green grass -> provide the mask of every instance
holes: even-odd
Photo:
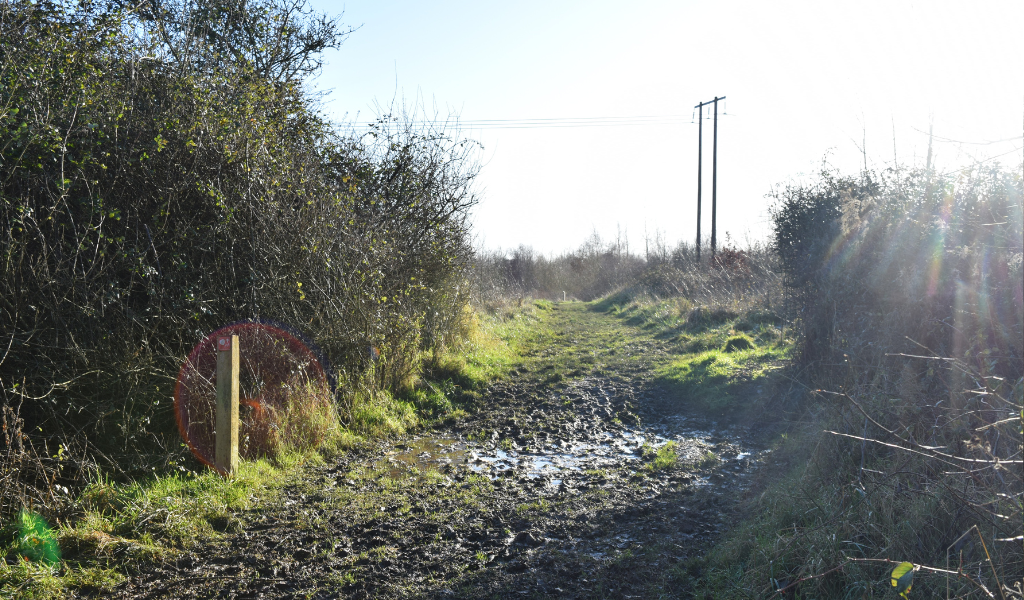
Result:
[[[774,370],[778,369],[790,356],[790,347],[769,346],[731,352],[716,349],[682,356],[658,371],[657,381],[688,405],[702,411],[717,413],[743,408],[749,405],[757,394],[756,385],[764,380]]]
[[[0,559],[0,597],[37,598],[60,598],[66,588],[76,588],[109,591],[125,578],[125,572],[140,562],[167,560],[202,541],[213,539],[226,532],[238,530],[241,525],[235,514],[251,506],[256,501],[266,501],[297,474],[299,465],[317,459],[317,454],[282,453],[273,463],[267,460],[243,461],[234,477],[225,478],[208,469],[199,473],[183,472],[126,483],[101,480],[89,485],[77,499],[83,515],[72,524],[58,527],[54,534],[64,556],[61,562],[51,565],[21,558],[16,539],[0,549],[0,558],[14,559],[12,564]]]
[[[541,300],[521,306],[496,310],[475,310],[468,319],[466,340],[459,346],[438,355],[424,356],[422,378],[432,382],[450,381],[454,387],[450,390],[454,396],[467,395],[473,399],[488,383],[508,376],[514,368],[522,362],[522,350],[523,342],[542,319],[542,311],[551,311],[551,304]]]
[[[620,293],[592,303],[591,309],[604,312],[620,319],[635,329],[671,344],[671,357],[656,366],[655,381],[672,396],[680,406],[716,415],[737,415],[755,404],[759,389],[773,383],[773,376],[791,359],[795,340],[791,333],[783,328],[781,319],[775,314],[755,306],[744,309],[696,307],[684,298],[657,299],[644,296],[630,297]]]
[[[677,448],[678,444],[674,441],[670,441],[650,453],[651,459],[646,468],[651,471],[660,471],[672,469],[678,464]]]
[[[383,391],[365,392],[359,395],[353,403],[351,430],[362,438],[378,438],[402,435],[421,424],[421,415],[411,399],[400,397],[385,390]]]

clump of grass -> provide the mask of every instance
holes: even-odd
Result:
[[[653,452],[652,460],[645,467],[651,471],[660,471],[672,469],[677,465],[678,461],[677,448],[678,444],[674,441],[669,441]]]
[[[10,564],[6,561],[0,561],[0,598],[16,598],[20,600],[47,600],[65,597],[65,590],[69,588],[86,589],[111,595],[117,586],[124,581],[125,576],[112,569],[101,566],[84,566],[72,563],[64,563],[60,566],[20,560]]]
[[[710,308],[706,307],[697,307],[690,311],[686,319],[687,326],[692,329],[698,329],[720,325],[736,318],[739,315],[735,312],[723,307]]]
[[[196,473],[186,472],[125,483],[96,481],[83,491],[80,501],[86,513],[73,530],[61,535],[76,538],[85,546],[116,542],[113,538],[96,537],[96,532],[137,542],[136,547],[157,544],[174,548],[186,548],[203,539],[218,536],[219,523],[229,522],[234,514],[248,507],[256,490],[271,490],[282,484],[291,468],[310,457],[292,453],[279,455],[274,464],[265,460],[243,461],[234,475],[226,479],[211,469]],[[161,519],[154,519],[153,515],[161,515]]]
[[[35,598],[61,598],[68,588],[88,588],[103,592],[111,590],[126,577],[121,571],[132,563],[170,560],[183,550],[242,526],[237,514],[251,506],[256,497],[269,498],[296,475],[298,463],[317,459],[313,453],[282,452],[273,462],[267,460],[243,461],[234,475],[228,479],[210,469],[195,473],[189,471],[120,483],[99,477],[84,489],[76,502],[84,513],[75,523],[63,525],[55,531],[48,529],[30,513],[25,513],[23,538],[0,550],[0,597]],[[56,552],[47,552],[46,547],[51,543]],[[19,560],[2,560],[15,554]]]
[[[421,417],[429,421],[435,421],[464,414],[464,411],[457,410],[453,402],[458,389],[450,378],[442,381],[433,382],[429,380],[423,380],[415,388],[404,391],[403,396],[415,405]]]
[[[239,452],[244,459],[254,459],[264,457],[275,458],[283,453],[311,451],[325,444],[336,447],[340,445],[337,437],[342,436],[340,420],[332,392],[326,381],[313,381],[296,376],[283,384],[278,394],[271,394],[272,399],[261,397],[242,399],[241,404],[242,416],[239,429],[240,445]]]
[[[449,350],[442,359],[448,362],[450,370],[446,375],[454,380],[465,390],[478,390],[488,382],[506,376],[513,367],[521,362],[521,352],[527,332],[540,318],[537,307],[532,303],[519,306],[506,303],[497,305],[490,303],[477,307],[466,338],[459,347]],[[432,366],[428,364],[428,372]]]
[[[520,504],[516,508],[516,513],[523,514],[529,512],[546,513],[551,508],[551,504],[548,500],[541,498],[533,502]]]
[[[726,342],[723,350],[728,353],[746,350],[751,350],[757,348],[753,342],[749,337],[742,335],[737,335],[729,338]]]
[[[757,384],[789,357],[790,348],[786,346],[770,346],[732,352],[713,350],[682,356],[658,371],[658,381],[673,392],[678,400],[698,409],[715,413],[750,406],[751,386]]]
[[[350,428],[357,433],[367,437],[376,438],[400,435],[420,424],[420,419],[413,404],[396,397],[387,391],[374,391],[365,390],[358,394],[353,402],[351,423]]]
[[[764,309],[754,308],[741,316],[734,324],[735,330],[747,332],[758,331],[762,329],[766,326],[777,326],[783,323],[783,318],[773,311]]]
[[[710,468],[716,466],[721,463],[720,457],[710,450],[706,450],[696,462],[696,466],[699,468]]]
[[[25,599],[29,600],[59,598],[65,585],[56,566],[19,559],[10,564],[5,560],[0,562],[0,597]]]

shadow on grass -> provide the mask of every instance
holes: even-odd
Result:
[[[772,398],[783,383],[789,380],[785,376],[788,355],[786,348],[762,347],[729,352],[714,349],[691,355],[686,355],[658,370],[652,383],[662,391],[666,409],[696,411],[715,416],[728,416],[739,417],[764,404]]]

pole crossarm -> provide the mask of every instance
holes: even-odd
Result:
[[[724,96],[720,96],[722,97],[717,97],[713,100],[704,102],[702,102],[699,104],[694,106],[694,108],[701,108],[704,106],[711,105],[715,103],[717,101],[723,100],[727,97]]]

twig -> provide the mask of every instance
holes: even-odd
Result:
[[[929,454],[928,452],[920,451],[915,449],[888,443],[879,440],[837,432],[830,430],[823,430],[827,433],[860,441],[868,441],[888,447],[896,449],[902,450],[938,460],[952,466],[957,466],[939,457],[947,457],[967,462],[976,463],[982,463],[994,467],[997,463],[993,461],[978,459],[970,459],[958,457],[954,457],[940,453]],[[999,460],[998,464],[1024,464],[1024,461],[1018,460]]]
[[[782,594],[793,587],[804,581],[820,578],[831,573],[842,569],[850,559],[847,560],[835,567],[819,574],[802,577],[782,588],[777,590],[770,598],[775,598]]]
[[[912,441],[903,439],[893,431],[885,427],[869,416],[866,410],[855,400],[845,393],[840,393],[823,390],[816,390],[817,393],[833,395],[844,397],[848,400],[877,427],[899,440],[930,452],[930,454],[910,448],[887,443],[867,438],[870,441],[888,446],[905,450],[933,458],[941,457],[945,459],[974,463],[995,464],[995,461],[988,460],[963,458],[940,452]],[[860,440],[861,437],[829,431],[829,433]],[[999,463],[1014,464],[1024,464],[1024,461],[1000,460]]]
[[[1006,423],[1020,421],[1020,417],[1016,416],[1005,419],[986,425],[979,427],[975,429],[976,432],[980,432],[990,428],[998,426]]]
[[[938,574],[955,575],[966,579],[975,585],[991,598],[995,598],[995,595],[982,584],[961,571],[955,571],[915,564],[914,566],[916,570],[926,571]],[[846,561],[853,562],[879,562],[897,565],[904,561],[882,558],[857,558],[847,557]]]
[[[172,581],[165,584],[165,588],[175,585],[185,582],[196,581],[214,580],[237,579],[247,578],[248,576],[244,574],[238,575],[223,575],[201,576],[177,578]],[[251,581],[256,582],[282,582],[289,581],[286,579],[276,578],[250,577]]]
[[[915,358],[929,360],[938,360],[943,361],[956,362],[957,359],[953,358],[943,357],[929,356],[915,355],[903,353],[886,353],[885,356],[899,356],[911,358]]]

